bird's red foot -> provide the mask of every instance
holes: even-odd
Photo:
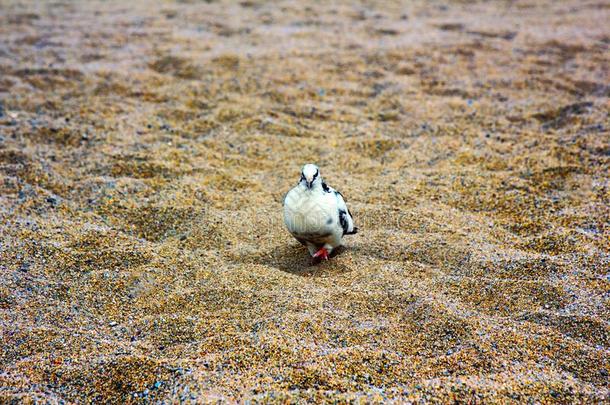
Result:
[[[320,248],[313,256],[314,260],[328,260],[329,256],[329,253],[327,249],[323,248]]]

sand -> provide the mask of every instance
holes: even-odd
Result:
[[[217,402],[348,402],[610,402],[610,102],[610,4],[606,1],[430,1],[397,2],[241,1],[24,1],[0,0],[0,402]],[[317,162],[326,181],[344,194],[360,230],[332,260],[312,266],[306,250],[287,233],[282,222],[282,195],[298,181],[301,164]]]

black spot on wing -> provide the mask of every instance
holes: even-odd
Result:
[[[357,233],[358,232],[358,228],[356,227],[354,227],[352,231],[348,232],[345,232],[344,235],[352,235]]]
[[[355,234],[358,232],[358,228],[355,226],[354,225],[352,231],[346,232],[345,233],[346,235],[350,235]],[[352,215],[348,208],[347,210],[347,213],[352,220],[353,223],[354,221],[353,217]]]
[[[322,182],[322,187],[324,192],[330,193],[330,189],[326,183],[324,182]]]
[[[340,224],[343,230],[343,235],[347,234],[348,231],[348,227],[347,214],[345,210],[339,209],[338,211]]]

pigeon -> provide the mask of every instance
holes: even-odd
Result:
[[[302,169],[299,183],[286,194],[283,204],[284,210],[284,221],[289,232],[302,244],[306,246],[314,260],[328,260],[330,253],[337,247],[341,245],[343,236],[356,234],[358,230],[348,209],[342,194],[326,184],[321,177],[319,169],[315,164],[305,164]]]

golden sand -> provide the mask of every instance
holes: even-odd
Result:
[[[0,401],[137,402],[293,401],[587,402],[609,401],[610,343],[610,74],[610,5],[605,1],[373,2],[263,1],[26,1],[0,0]],[[332,260],[312,267],[306,250],[283,229],[281,199],[298,179],[301,164],[317,162],[326,180],[345,195],[360,230]]]

